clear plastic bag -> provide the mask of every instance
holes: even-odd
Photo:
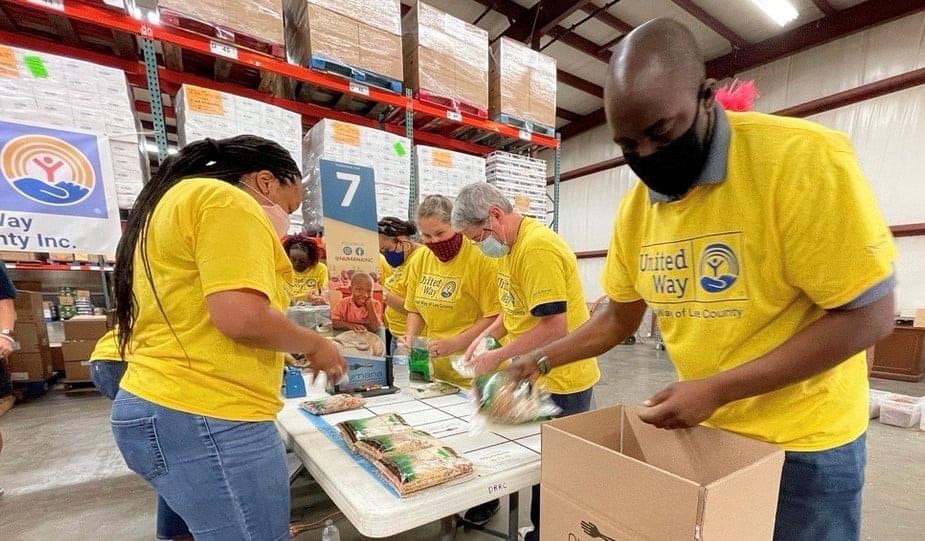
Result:
[[[358,440],[390,434],[409,431],[413,430],[399,414],[391,413],[370,418],[351,420],[342,422],[337,425],[338,429],[349,444],[355,445]]]
[[[453,449],[446,447],[430,447],[407,453],[394,455],[374,462],[376,467],[401,495],[407,495],[469,475],[474,471],[472,462],[458,455]]]
[[[357,409],[365,405],[365,399],[347,394],[339,394],[331,396],[327,396],[320,398],[306,401],[301,404],[301,408],[306,411],[315,415],[323,415],[332,413]]]
[[[513,380],[503,371],[478,378],[475,383],[474,394],[478,408],[477,416],[482,416],[485,420],[505,424],[520,424],[547,420],[561,413],[561,409],[552,400],[549,394],[531,382]]]
[[[433,381],[434,377],[434,367],[429,355],[426,339],[416,338],[412,346],[409,358],[409,374],[411,380],[429,382]]]
[[[466,378],[475,378],[475,365],[471,363],[467,363],[463,355],[450,355],[451,367],[459,374]],[[483,354],[493,350],[499,349],[501,345],[494,337],[486,336],[479,343],[473,353],[472,358],[473,360]]]
[[[357,440],[356,450],[371,461],[379,460],[383,458],[415,451],[432,447],[441,447],[441,442],[428,433],[420,430],[414,430],[405,432],[394,433]]]

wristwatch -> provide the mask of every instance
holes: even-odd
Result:
[[[547,356],[542,352],[544,351],[538,349],[534,352],[533,357],[535,363],[541,375],[546,375],[550,372],[549,360]]]

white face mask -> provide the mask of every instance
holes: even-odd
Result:
[[[279,238],[285,237],[288,233],[289,223],[288,213],[277,203],[275,203],[266,196],[247,184],[241,183],[269,204],[261,206],[271,224],[274,228]]]

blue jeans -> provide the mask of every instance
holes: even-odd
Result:
[[[119,384],[125,372],[127,364],[124,362],[101,360],[93,360],[90,365],[90,371],[91,379],[101,394],[111,400],[114,400],[119,390]]]
[[[578,393],[568,394],[555,394],[551,395],[552,400],[560,407],[562,411],[558,417],[564,417],[589,411],[593,393],[593,388]],[[540,538],[540,485],[536,485],[532,487],[532,499],[531,503],[530,516],[534,530],[526,535],[525,541],[538,541]]]
[[[273,422],[236,422],[185,413],[160,406],[120,389],[113,406],[111,425],[116,442],[129,468],[150,483],[160,496],[186,523],[197,541],[225,541],[248,540],[285,541],[289,539],[290,496],[284,446]]]
[[[866,461],[866,434],[853,442],[830,450],[818,452],[787,452],[783,468],[774,537],[775,541],[857,541],[860,536],[861,512],[861,501]]]

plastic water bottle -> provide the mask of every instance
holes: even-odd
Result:
[[[322,541],[340,541],[340,537],[338,528],[334,525],[333,520],[329,519],[325,521],[325,526],[322,532]]]

